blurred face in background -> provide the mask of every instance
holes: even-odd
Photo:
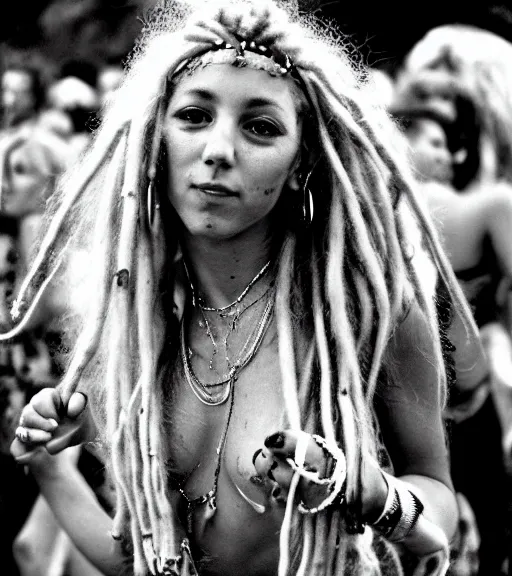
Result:
[[[448,147],[446,135],[441,125],[436,121],[429,119],[416,119],[412,127],[407,130],[407,136],[411,146],[411,157],[417,178],[423,181],[436,181],[448,184],[453,180],[453,160],[452,155]]]
[[[2,77],[1,89],[2,99],[2,106],[6,125],[11,126],[27,119],[35,113],[36,101],[34,93],[33,79],[30,73],[22,70],[13,69],[5,71]]]
[[[51,172],[47,154],[43,147],[37,143],[28,141],[21,141],[13,146],[3,157],[1,198],[0,209],[2,213],[16,218],[20,218],[35,212],[41,212],[44,207],[45,192],[50,182]]]

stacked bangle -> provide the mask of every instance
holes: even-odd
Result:
[[[380,516],[373,524],[373,528],[389,540],[395,542],[405,539],[413,529],[417,522],[424,508],[424,506],[414,493],[407,489],[404,483],[399,481],[394,477],[384,472],[383,474],[388,486],[388,493],[384,509]]]

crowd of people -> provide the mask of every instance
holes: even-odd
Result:
[[[31,63],[13,59],[1,70],[0,193],[0,516],[9,536],[2,540],[0,563],[9,576],[201,575],[300,576],[511,576],[512,568],[512,44],[489,31],[462,25],[439,26],[418,41],[393,75],[351,64],[345,40],[290,2],[162,2],[144,24],[143,34],[124,64],[65,63],[50,83]]]

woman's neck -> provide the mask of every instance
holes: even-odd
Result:
[[[271,243],[268,237],[266,229],[260,229],[253,227],[242,235],[226,240],[217,240],[201,237],[193,237],[186,235],[183,241],[183,247],[186,260],[194,287],[199,292],[205,303],[210,306],[221,307],[228,305],[240,295],[271,257]]]

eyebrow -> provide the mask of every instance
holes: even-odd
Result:
[[[246,103],[247,108],[258,108],[270,106],[278,109],[283,110],[280,104],[276,101],[261,97],[255,97],[249,99]],[[194,88],[186,92],[187,95],[194,96],[209,101],[216,101],[217,97],[213,93],[206,89]]]

